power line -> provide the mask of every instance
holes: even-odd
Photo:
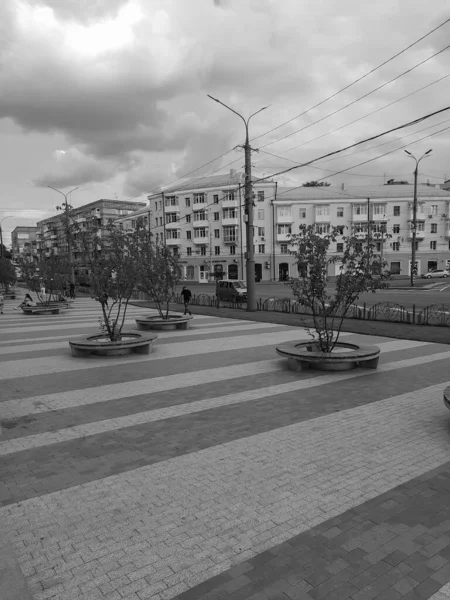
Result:
[[[334,129],[328,132],[323,134],[283,151],[284,154],[290,152],[295,149],[302,147],[345,128],[349,126],[383,110],[429,87],[436,84],[449,77],[450,77],[450,72],[448,74],[416,90],[379,108],[348,123]],[[261,148],[260,151],[265,152]]]
[[[318,123],[323,121],[332,116],[353,105],[372,94],[390,84],[419,67],[446,50],[450,48],[450,44],[420,62],[393,78],[370,91],[349,103],[327,115],[295,131],[273,141],[263,145],[260,149],[281,141],[309,128]]]
[[[252,139],[252,141],[269,134],[300,117],[304,115],[345,91],[364,79],[413,47],[449,22],[450,22],[450,17],[439,25],[409,45],[405,48],[374,68],[369,71],[346,86],[310,108],[295,116],[278,126]]]

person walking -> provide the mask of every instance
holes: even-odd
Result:
[[[47,300],[46,292],[46,288],[44,283],[42,281],[40,288],[41,302],[45,304]]]
[[[73,282],[70,282],[69,286],[70,292],[70,298],[73,299],[75,298],[75,286]]]
[[[191,291],[187,288],[184,286],[181,292],[182,299],[183,297],[185,311],[184,314],[185,316],[188,312],[190,316],[192,314],[189,309],[189,305],[192,295]]]
[[[0,314],[4,314],[3,310],[4,308],[4,295],[2,294],[0,294]]]

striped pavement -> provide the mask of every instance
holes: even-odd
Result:
[[[0,323],[0,539],[0,574],[18,572],[33,600],[107,600],[270,599],[429,599],[450,599],[450,510],[446,506],[450,484],[450,414],[442,403],[442,391],[449,382],[450,349],[447,345],[344,333],[344,340],[378,345],[382,351],[379,369],[334,373],[312,372],[293,373],[275,352],[276,343],[308,339],[308,333],[299,327],[195,315],[189,331],[160,331],[152,355],[72,358],[67,339],[97,331],[99,305],[90,299],[76,299],[75,306],[59,315],[29,317],[11,309],[17,302],[7,302]],[[135,329],[134,317],[150,311],[129,306],[125,329]],[[27,599],[23,590],[16,596],[6,595],[4,600]]]

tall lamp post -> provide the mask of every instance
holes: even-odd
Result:
[[[3,258],[3,232],[2,225],[3,221],[7,219],[7,218],[11,218],[14,216],[12,215],[7,215],[9,216],[5,216],[0,222],[0,258]]]
[[[257,114],[268,108],[268,106],[263,107],[251,115],[246,119],[239,113],[221,101],[208,94],[208,97],[220,104],[241,118],[245,126],[246,135],[244,147],[245,153],[245,203],[246,225],[246,239],[247,243],[246,262],[247,296],[247,311],[256,311],[255,267],[255,263],[253,245],[253,199],[251,173],[251,147],[249,141],[249,135],[248,126],[251,118]]]
[[[71,207],[68,201],[69,194],[80,188],[78,186],[74,188],[65,194],[61,191],[49,185],[44,186],[47,187],[59,193],[64,196],[64,201],[61,206],[56,208],[64,211],[65,215],[66,223],[66,238],[68,249],[68,259],[70,270],[70,282],[75,285],[75,278],[73,261],[72,252],[72,241],[70,231],[70,223],[69,225],[70,211]]]
[[[433,151],[430,149],[419,158],[416,158],[412,153],[405,149],[406,154],[415,161],[416,165],[414,172],[414,189],[413,208],[412,231],[412,245],[411,252],[412,256],[410,274],[410,283],[411,287],[415,287],[415,279],[417,271],[416,268],[416,244],[417,222],[417,193],[418,171],[418,167],[421,160],[429,155]]]

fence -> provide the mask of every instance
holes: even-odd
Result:
[[[419,325],[450,326],[450,306],[435,304],[421,308],[414,304],[410,308],[396,303],[382,302],[370,306],[365,303],[352,305],[346,314],[346,318],[375,321],[394,322]],[[257,300],[257,311],[278,312],[308,316],[312,314],[312,310],[289,298],[270,298]],[[191,305],[204,306],[215,308],[231,308],[245,310],[247,304],[242,302],[234,303],[230,301],[218,300],[215,296],[202,293],[191,298]],[[183,305],[183,300],[180,295],[176,295],[171,302]],[[133,296],[133,300],[145,300],[145,295],[136,292]]]

